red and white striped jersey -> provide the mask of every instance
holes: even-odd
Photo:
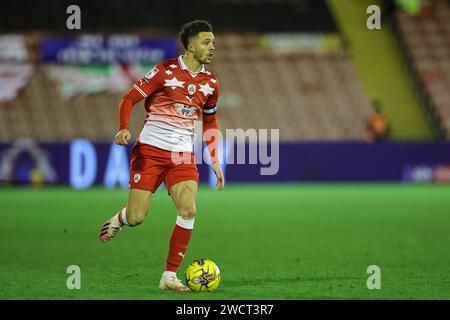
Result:
[[[202,66],[200,71],[195,73],[189,70],[183,60],[182,55],[175,59],[170,59],[158,64],[147,72],[141,80],[133,83],[132,87],[145,98],[145,108],[147,112],[146,121],[139,137],[140,142],[156,146],[162,149],[179,152],[192,152],[194,140],[194,121],[199,119],[201,115],[206,116],[215,115],[219,92],[219,84],[217,79],[211,71]]]

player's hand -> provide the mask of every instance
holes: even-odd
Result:
[[[116,134],[115,139],[116,144],[127,146],[131,138],[131,134],[129,130],[125,129],[122,129]]]
[[[213,163],[212,166],[213,171],[215,174],[217,178],[217,181],[216,186],[220,191],[224,189],[225,182],[224,179],[223,173],[221,167],[219,163]]]

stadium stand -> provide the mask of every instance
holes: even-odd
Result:
[[[370,104],[361,87],[349,58],[343,49],[338,52],[322,54],[303,53],[291,54],[281,54],[262,49],[258,44],[258,34],[242,34],[226,33],[217,35],[217,55],[211,67],[221,81],[220,115],[220,125],[221,129],[232,128],[280,128],[280,138],[284,141],[313,140],[349,140],[358,141],[364,139],[367,118],[371,114]],[[68,99],[62,97],[46,71],[46,66],[38,61],[37,44],[39,37],[29,35],[27,39],[28,50],[35,61],[34,72],[27,86],[14,101],[2,104],[0,108],[0,141],[8,142],[18,137],[32,137],[39,141],[62,142],[77,138],[85,138],[94,141],[111,141],[117,128],[117,106],[121,95],[104,93]],[[142,102],[135,109],[130,123],[134,138],[139,133],[145,115]]]
[[[284,140],[362,140],[365,122],[370,111],[369,102],[363,93],[351,63],[344,52],[325,54],[297,54],[283,55],[261,51],[257,45],[257,37],[253,35],[224,35],[217,43],[224,43],[224,50],[218,50],[215,67],[222,84],[222,93],[242,96],[241,104],[233,109],[224,109],[221,115],[223,127],[238,127],[247,128],[251,127],[262,128],[281,128],[280,137]],[[242,52],[236,51],[235,47],[240,47]],[[246,44],[241,46],[235,44],[236,42]]]
[[[440,128],[442,135],[448,139],[450,138],[450,26],[450,5],[448,1],[442,0],[437,0],[428,3],[419,15],[415,16],[411,15],[399,10],[396,14],[396,25],[417,82],[420,88],[424,93],[424,100],[428,107],[432,118]]]

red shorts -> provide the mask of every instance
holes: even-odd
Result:
[[[174,184],[184,181],[193,180],[199,183],[199,175],[197,167],[194,161],[194,157],[193,153],[184,153],[191,157],[190,163],[175,163],[172,159],[172,152],[158,148],[154,146],[146,144],[137,141],[132,150],[130,165],[130,170],[129,189],[140,189],[155,192],[164,180],[168,192]],[[181,155],[182,153],[176,153]]]

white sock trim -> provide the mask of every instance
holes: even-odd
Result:
[[[127,207],[124,207],[119,214],[121,215],[121,218],[124,224],[124,225],[128,225],[127,218],[126,220],[126,215]]]
[[[163,274],[165,277],[175,276],[175,277],[177,276],[176,273],[177,272],[169,271],[164,271]]]
[[[177,215],[176,224],[177,225],[185,229],[187,229],[192,230],[194,226],[195,218],[190,219],[186,219],[182,217],[179,215]]]

